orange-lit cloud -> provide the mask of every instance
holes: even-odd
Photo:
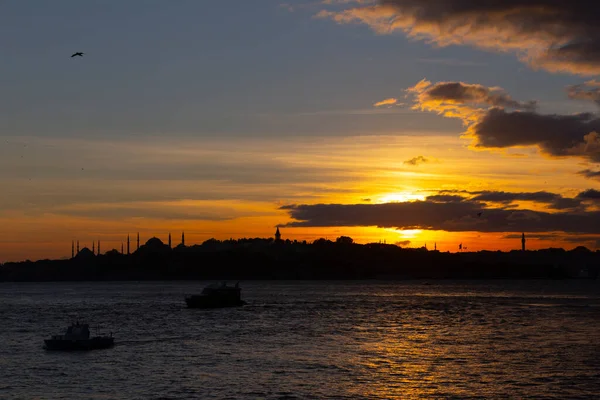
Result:
[[[462,82],[441,82],[434,84],[424,79],[415,86],[407,89],[408,92],[416,94],[420,108],[430,109],[435,111],[439,107],[446,105],[468,104],[483,105],[520,109],[535,109],[536,103],[532,101],[527,103],[519,102],[513,99],[499,87],[493,87],[489,88],[479,84],[470,84]]]
[[[414,109],[433,112],[452,118],[461,118],[466,125],[478,121],[484,114],[484,107],[496,107],[532,110],[537,106],[533,101],[524,103],[516,101],[500,88],[496,87],[489,88],[478,84],[470,84],[462,82],[441,82],[434,84],[424,78],[413,87],[407,88],[406,92],[414,97]]]
[[[570,1],[538,0],[534,2],[523,0],[480,2],[469,0],[379,0],[378,4],[357,6],[339,11],[322,10],[316,17],[332,19],[339,23],[364,23],[381,35],[401,30],[410,37],[428,41],[440,46],[457,45],[469,45],[488,50],[514,53],[534,68],[542,68],[554,72],[565,72],[583,75],[600,74],[600,28],[596,22],[600,13],[600,6],[590,2]]]
[[[461,119],[467,127],[466,135],[474,139],[473,147],[484,149],[497,149],[528,146],[537,146],[544,154],[554,157],[579,157],[600,163],[600,119],[597,115],[588,113],[571,115],[540,114],[535,111],[536,102],[519,102],[513,99],[500,88],[490,88],[477,84],[471,84],[460,82],[442,82],[433,84],[425,79],[406,90],[414,99],[414,109],[438,113],[447,117]],[[596,86],[587,90],[579,86],[570,88],[570,97],[583,98],[594,100]]]
[[[375,103],[373,106],[375,107],[388,106],[395,105],[398,103],[398,99],[394,98],[389,98]]]

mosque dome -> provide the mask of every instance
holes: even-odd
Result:
[[[80,259],[83,258],[93,258],[95,255],[89,248],[85,247],[79,251],[76,255],[76,258]]]
[[[169,249],[169,246],[163,243],[160,239],[156,237],[152,237],[143,245],[141,246],[139,250],[143,252],[161,252]]]

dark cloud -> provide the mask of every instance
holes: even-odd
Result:
[[[471,200],[481,201],[502,202],[511,202],[519,200],[524,201],[531,201],[548,203],[554,201],[557,197],[561,197],[560,195],[544,191],[536,192],[531,192],[515,193],[500,191],[481,191]]]
[[[521,109],[534,109],[536,106],[536,102],[532,101],[524,103],[519,102],[513,99],[500,88],[489,88],[479,84],[471,84],[460,82],[441,82],[433,85],[422,92],[423,95],[421,101],[437,101],[455,103],[474,103],[487,104],[491,106]]]
[[[592,189],[588,189],[580,193],[576,196],[577,199],[588,200],[600,200],[600,191]]]
[[[462,194],[466,195],[473,194],[482,193],[480,192],[474,192],[462,189],[443,189],[441,190],[437,190],[436,193],[439,194]]]
[[[542,0],[492,0],[484,1],[462,0],[380,0],[376,5],[359,5],[340,11],[323,11],[317,16],[332,19],[340,23],[360,22],[368,25],[378,32],[383,34],[399,31],[405,32],[408,36],[433,42],[440,46],[459,45],[469,45],[488,50],[515,53],[525,62],[536,68],[542,68],[555,72],[566,72],[584,75],[600,74],[600,26],[597,22],[600,16],[600,3],[584,1]]]
[[[600,179],[600,171],[595,171],[588,169],[584,169],[586,170],[578,171],[577,174],[589,179]]]
[[[600,118],[592,114],[587,113],[572,115],[544,115],[531,112],[508,111],[497,108],[492,108],[483,115],[476,123],[469,127],[468,131],[476,140],[475,147],[484,148],[504,148],[535,145],[545,154],[556,157],[564,157],[573,156],[586,158],[592,161],[600,161]]]
[[[395,243],[398,246],[407,246],[411,244],[411,241],[409,240],[405,240],[403,241],[399,241]]]
[[[600,212],[590,211],[548,213],[539,211],[490,208],[484,208],[480,202],[467,201],[443,203],[428,201],[416,201],[414,202],[375,204],[348,204],[289,205],[280,208],[288,212],[294,220],[285,226],[292,227],[370,226],[400,229],[418,229],[441,230],[452,232],[476,231],[481,232],[562,232],[589,234],[600,234]],[[477,217],[478,212],[483,212],[482,218]]]
[[[435,195],[427,196],[426,200],[432,202],[439,202],[448,203],[457,202],[461,202],[465,200],[465,197],[464,197],[457,195],[451,195],[437,194],[439,195]]]
[[[430,162],[430,160],[421,155],[418,156],[408,160],[404,161],[404,164],[415,166],[419,166],[418,165]]]
[[[560,210],[573,210],[579,208],[585,208],[578,199],[566,198],[558,198],[550,203],[549,208]]]
[[[584,113],[572,115],[542,114],[533,111],[535,102],[522,103],[514,100],[499,88],[487,88],[483,86],[458,82],[444,82],[433,84],[425,79],[406,90],[413,96],[414,109],[435,112],[447,117],[461,119],[467,130],[467,135],[473,138],[475,147],[486,149],[519,147],[520,146],[537,146],[543,154],[555,157],[578,157],[600,162],[600,117],[591,113]],[[576,89],[570,89],[574,94]]]
[[[426,229],[452,231],[507,232],[563,232],[586,234],[600,234],[600,212],[587,209],[588,202],[600,200],[600,191],[589,189],[572,198],[545,191],[532,192],[477,191],[455,190],[442,190],[422,201],[376,204],[348,204],[287,205],[280,208],[288,213],[296,220],[285,225],[293,227],[324,226],[375,226],[400,229]],[[547,212],[516,208],[511,204],[520,201],[527,201],[547,205],[548,209],[559,210],[554,212]],[[490,207],[488,203],[500,203],[503,207]]]
[[[470,200],[484,202],[496,202],[509,204],[518,201],[529,201],[548,204],[550,208],[557,209],[573,209],[581,206],[581,201],[571,198],[565,198],[558,194],[543,191],[535,192],[529,192],[515,193],[500,191],[483,191],[478,193]]]
[[[564,197],[559,194],[544,191],[532,192],[481,191],[453,190],[439,190],[436,195],[426,197],[426,201],[437,202],[459,202],[467,200],[473,202],[481,203],[484,205],[488,203],[500,203],[503,208],[514,208],[518,206],[514,202],[527,201],[546,205],[548,208],[558,210],[583,210],[587,207],[583,202],[585,195],[590,190],[581,193],[574,198]]]
[[[600,106],[600,82],[594,81],[590,81],[583,84],[568,86],[567,90],[569,98],[573,99],[586,100],[594,102]]]
[[[517,192],[495,191],[488,190],[476,191],[472,191],[461,189],[444,189],[435,191],[436,195],[456,195],[460,197],[468,197],[469,200],[480,201],[494,201],[517,200],[526,200],[540,202],[550,202],[557,198],[564,198],[562,195],[550,192],[543,191],[533,192]],[[592,188],[580,193],[584,193],[588,191],[594,191]]]

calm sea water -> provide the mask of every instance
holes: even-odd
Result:
[[[0,284],[0,399],[178,399],[185,398],[220,399],[293,399],[316,398],[344,399],[419,398],[520,398],[593,399],[600,394],[600,281],[537,281],[519,282],[497,281],[493,282],[447,282],[424,285],[420,282],[377,283],[363,282],[242,282],[243,296],[250,304],[237,309],[195,310],[184,308],[183,294],[200,291],[205,283],[70,283]],[[76,318],[115,333],[117,345],[112,349],[81,353],[60,353],[43,351],[43,338],[61,331]]]

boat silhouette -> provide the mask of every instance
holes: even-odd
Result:
[[[241,299],[241,289],[239,286],[239,282],[233,287],[227,286],[226,282],[219,284],[212,284],[205,287],[199,295],[192,295],[185,298],[186,303],[189,308],[214,308],[235,307],[243,305],[247,303]]]
[[[100,336],[90,337],[89,324],[81,324],[78,322],[68,327],[63,335],[54,335],[49,339],[44,340],[46,350],[73,351],[89,350],[109,348],[114,345],[114,339],[111,332],[110,336]]]

